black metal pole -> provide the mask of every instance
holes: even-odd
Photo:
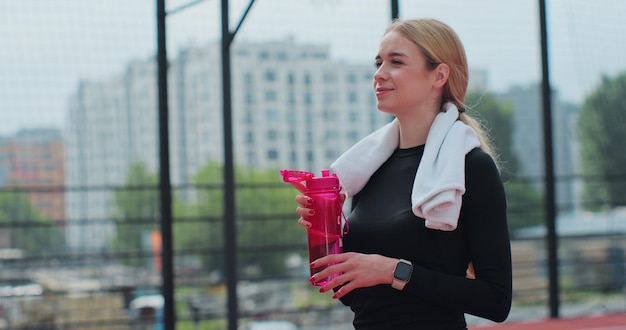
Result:
[[[399,1],[397,0],[391,0],[391,18],[392,20],[400,18],[399,17]]]
[[[230,46],[232,40],[232,36],[229,26],[229,11],[228,0],[222,0],[221,20],[222,22],[222,45],[221,49],[222,65],[223,99],[223,127],[224,149],[224,167],[223,174],[224,196],[224,235],[225,261],[227,292],[228,330],[237,330],[238,318],[238,309],[237,286],[238,279],[237,268],[237,254],[236,231],[235,208],[234,181],[233,147],[232,136],[231,81]]]
[[[172,205],[169,156],[168,106],[168,96],[167,77],[168,65],[166,49],[166,21],[165,0],[157,0],[157,55],[158,77],[158,100],[159,122],[159,153],[160,169],[159,174],[160,182],[159,184],[160,194],[162,249],[161,259],[162,285],[162,294],[164,299],[163,320],[164,329],[171,330],[175,329],[176,318],[174,306],[173,264],[172,223]]]
[[[547,234],[547,246],[549,277],[549,300],[550,316],[553,318],[559,318],[559,292],[558,269],[558,257],[557,253],[558,237],[556,230],[555,186],[553,155],[552,124],[551,89],[549,74],[548,41],[547,32],[547,16],[545,0],[539,0],[541,44],[542,76],[543,122],[544,148],[545,188],[545,202]]]
[[[232,125],[231,66],[231,46],[235,36],[239,30],[252,7],[254,0],[250,1],[234,31],[230,32],[228,0],[222,0],[221,20],[222,38],[221,54],[222,58],[223,104],[223,127],[224,149],[224,171],[223,175],[224,193],[224,235],[225,263],[227,288],[228,330],[237,330],[238,318],[238,308],[237,285],[238,281],[236,216],[235,211],[235,188]]]

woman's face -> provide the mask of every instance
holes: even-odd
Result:
[[[374,75],[374,89],[379,110],[398,116],[405,114],[415,113],[417,108],[430,105],[439,98],[438,90],[433,85],[436,70],[427,70],[425,58],[419,48],[411,41],[398,32],[389,32],[382,39],[376,61],[377,70]]]

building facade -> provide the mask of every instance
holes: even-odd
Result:
[[[64,197],[63,186],[65,182],[64,174],[64,164],[65,160],[63,140],[59,129],[30,129],[21,131],[13,136],[0,139],[0,187],[7,188],[17,188],[26,194],[33,208],[41,214],[62,226],[65,218]],[[35,219],[18,219],[26,221]]]
[[[289,168],[318,172],[327,167],[344,151],[364,136],[391,120],[389,115],[377,111],[372,88],[373,65],[352,64],[332,59],[328,46],[297,44],[292,38],[280,41],[261,43],[238,43],[233,46],[231,64],[233,141],[234,163],[244,168],[273,169]],[[152,172],[158,172],[158,116],[156,66],[153,60],[131,62],[123,74],[105,81],[83,82],[71,99],[66,133],[67,153],[67,185],[75,188],[67,194],[66,206],[68,222],[67,238],[70,249],[104,250],[115,228],[110,217],[115,208],[111,191],[117,186],[124,185],[131,164],[141,162]],[[169,64],[168,81],[171,182],[174,187],[193,183],[194,177],[202,167],[212,162],[223,163],[224,151],[221,64],[219,42],[204,46],[184,49]]]

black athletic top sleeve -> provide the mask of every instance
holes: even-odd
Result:
[[[417,167],[422,157],[424,145],[413,148],[396,150],[390,158],[374,173],[365,187],[352,199],[353,207],[348,219],[349,231],[344,237],[344,251],[376,254],[409,260],[414,264],[414,270],[410,280],[402,292],[385,285],[357,289],[340,299],[355,312],[353,323],[356,329],[466,329],[465,313],[500,322],[506,319],[510,310],[512,293],[512,272],[510,243],[506,215],[506,200],[504,188],[497,168],[492,158],[479,148],[467,153],[465,166],[466,184],[457,230],[443,231],[426,228],[423,219],[412,214],[410,197]],[[466,270],[470,260],[474,266],[476,276],[474,280],[466,278]]]

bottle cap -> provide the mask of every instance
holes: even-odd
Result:
[[[339,180],[336,175],[328,176],[324,176],[310,179],[306,183],[307,190],[330,189],[338,189],[339,185]]]

